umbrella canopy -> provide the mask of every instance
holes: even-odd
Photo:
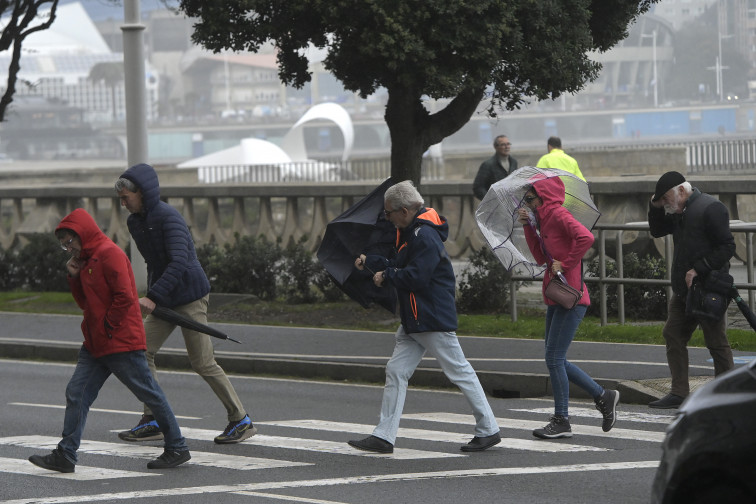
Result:
[[[221,339],[232,341],[240,344],[241,342],[229,337],[225,333],[187,317],[169,308],[161,306],[156,306],[154,310],[150,314],[165,321],[215,337]]]
[[[396,229],[384,216],[384,195],[386,190],[395,183],[390,177],[379,186],[328,224],[317,253],[318,259],[337,285],[350,297],[366,308],[375,302],[392,313],[396,313],[396,296],[394,288],[376,287],[372,280],[373,274],[366,269],[361,271],[354,267],[354,261],[361,254],[369,255],[374,254],[389,258],[395,253]]]
[[[568,172],[556,169],[547,169],[525,166],[492,185],[478,207],[475,215],[476,221],[487,242],[496,256],[509,271],[519,266],[525,269],[532,277],[537,277],[545,268],[537,264],[527,244],[522,225],[518,223],[517,211],[522,205],[524,196],[529,187],[540,180],[553,177],[559,177],[565,188],[565,199],[563,205],[587,229],[591,230],[601,215],[591,198],[588,184],[583,180]]]

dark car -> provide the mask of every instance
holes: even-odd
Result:
[[[756,359],[750,363],[720,376],[692,393],[680,407],[677,415],[668,427],[663,445],[663,455],[654,480],[651,502],[667,504],[726,503],[756,503]]]

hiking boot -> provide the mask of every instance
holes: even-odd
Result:
[[[191,459],[191,456],[189,450],[177,451],[165,449],[163,453],[156,459],[147,464],[147,469],[163,469],[176,467]]]
[[[56,448],[52,452],[51,454],[45,456],[35,455],[30,456],[28,460],[35,465],[42,468],[63,473],[71,473],[75,472],[75,464],[67,459],[65,457],[60,449]]]
[[[605,432],[610,431],[616,421],[616,407],[619,401],[620,395],[618,391],[605,389],[601,396],[595,400],[596,409],[603,415],[602,430]]]
[[[550,417],[550,423],[540,429],[533,430],[533,435],[538,438],[545,439],[566,438],[573,437],[568,417],[554,415]]]
[[[143,415],[138,424],[132,429],[118,433],[118,437],[123,440],[133,442],[140,441],[163,440],[163,434],[160,430],[153,416],[149,415]]]
[[[233,421],[229,423],[224,432],[214,438],[215,443],[220,444],[228,444],[240,442],[256,434],[257,430],[253,425],[248,415],[246,415],[240,421]]]

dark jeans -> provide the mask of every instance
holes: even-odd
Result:
[[[705,343],[713,359],[715,375],[719,375],[734,367],[732,351],[726,335],[726,322],[725,317],[716,322],[703,318],[698,318],[686,315],[686,298],[673,294],[668,305],[668,317],[663,330],[663,334],[666,344],[666,355],[671,374],[671,393],[685,398],[690,393],[689,382],[689,361],[687,345],[698,325],[700,325],[703,332]]]
[[[71,462],[76,463],[78,450],[89,410],[108,377],[113,374],[141,401],[149,405],[164,436],[166,449],[182,451],[188,448],[175,417],[162,390],[152,376],[148,367],[144,351],[123,352],[94,358],[83,345],[79,353],[77,365],[66,389],[66,406],[62,439],[57,446]]]

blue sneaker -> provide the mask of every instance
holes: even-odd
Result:
[[[257,430],[253,425],[248,415],[246,415],[241,420],[230,422],[222,434],[214,438],[215,443],[220,444],[238,443],[256,434]]]
[[[162,440],[164,436],[160,430],[157,423],[153,417],[149,415],[143,415],[138,424],[132,429],[118,433],[118,437],[123,440],[132,442],[141,441]]]

